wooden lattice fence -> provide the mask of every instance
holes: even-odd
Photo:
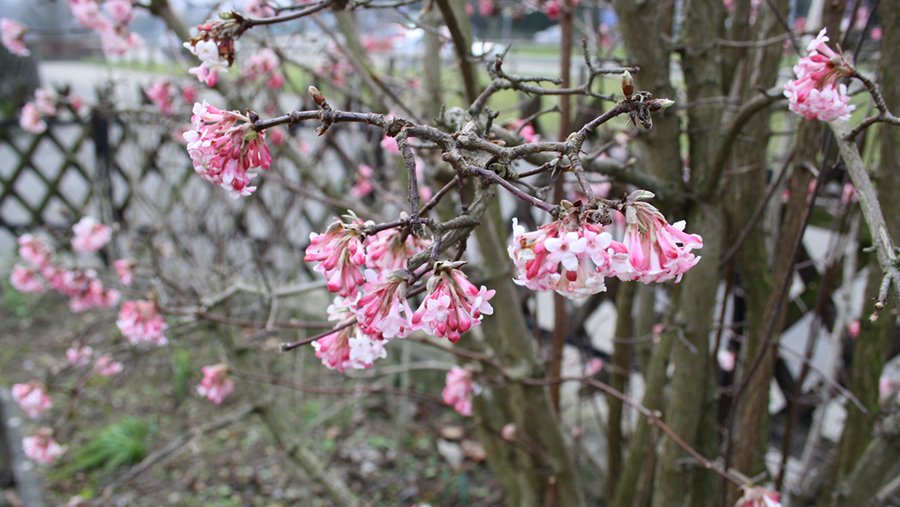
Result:
[[[26,133],[14,122],[3,123],[0,129],[0,250],[13,251],[15,235],[34,228],[65,229],[85,214],[99,216],[104,222],[115,223],[122,229],[159,229],[164,226],[173,234],[202,235],[249,240],[257,250],[268,251],[275,248],[285,263],[295,262],[297,249],[307,245],[310,230],[319,230],[335,214],[319,203],[306,199],[281,185],[259,178],[254,182],[260,189],[251,197],[234,200],[224,191],[203,180],[194,171],[184,145],[176,137],[179,127],[176,122],[150,115],[106,116],[95,113],[87,119],[49,122],[47,130],[40,134]],[[297,148],[299,139],[293,136],[286,146],[272,149],[276,160],[271,172],[299,188],[317,172],[309,158],[304,159]],[[321,170],[320,177],[340,180],[342,173]]]

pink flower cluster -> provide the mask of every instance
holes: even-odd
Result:
[[[540,227],[537,231],[528,232],[513,219],[513,244],[507,249],[519,272],[515,282],[532,290],[553,291],[570,298],[580,298],[606,290],[604,278],[614,276],[626,281],[637,280],[647,283],[674,279],[680,282],[681,275],[701,259],[693,255],[692,250],[703,246],[700,236],[683,233],[684,221],[671,226],[653,206],[640,202],[629,202],[625,208],[627,226],[623,242],[615,241],[602,225],[591,222],[589,212],[584,212],[581,207],[564,201],[558,220]]]
[[[347,299],[337,296],[327,310],[329,314],[329,321],[336,321],[337,326],[348,325],[342,329],[311,343],[316,352],[316,357],[320,358],[326,367],[343,373],[347,368],[358,369],[366,369],[372,366],[375,360],[386,357],[384,345],[389,338],[383,337],[373,337],[363,332],[357,322],[349,325],[355,317],[355,309],[356,301],[352,299]]]
[[[98,251],[111,240],[112,234],[110,228],[100,223],[94,217],[86,216],[73,226],[74,237],[72,240],[72,246],[76,251],[89,253]]]
[[[452,406],[461,415],[469,417],[473,414],[472,397],[481,393],[481,386],[474,382],[471,371],[467,369],[455,366],[448,372],[446,379],[446,385],[442,392],[442,397],[445,404]]]
[[[349,214],[347,223],[339,221],[332,224],[324,234],[311,233],[311,242],[304,260],[321,262],[313,269],[326,275],[329,290],[341,295],[329,309],[330,319],[345,325],[355,319],[356,323],[313,343],[318,355],[329,368],[337,369],[370,367],[374,358],[383,357],[383,344],[393,338],[404,338],[417,329],[424,329],[436,336],[446,337],[456,343],[461,333],[480,323],[483,314],[491,314],[494,310],[488,302],[495,292],[484,287],[476,288],[459,269],[463,263],[437,262],[428,284],[429,293],[418,310],[413,312],[407,299],[409,273],[403,269],[409,257],[424,250],[430,242],[409,236],[396,229],[390,229],[367,235],[370,225]],[[366,267],[365,276],[361,270]]]
[[[267,18],[275,15],[275,10],[267,4],[265,0],[247,0],[243,5],[244,12],[251,17],[256,18]]]
[[[165,79],[157,79],[145,90],[145,94],[152,104],[164,114],[169,115],[174,114],[174,105],[172,101],[173,95],[172,85]]]
[[[277,71],[279,61],[277,56],[273,50],[269,48],[265,48],[257,54],[251,57],[244,66],[243,71],[243,77],[249,81],[256,81],[262,78],[267,78],[266,85],[269,89],[277,90],[283,87],[285,80],[283,75]],[[253,2],[256,0],[249,0]]]
[[[155,301],[126,301],[120,311],[116,325],[132,345],[147,343],[162,347],[168,343],[163,333],[167,327],[163,317],[159,313]]]
[[[328,279],[328,290],[338,294],[344,298],[356,295],[359,286],[363,284],[365,280],[359,268],[366,264],[366,253],[363,243],[366,238],[363,221],[352,215],[347,217],[350,223],[345,223],[340,220],[331,224],[324,234],[310,233],[311,245],[307,248],[304,261],[308,262],[319,261],[314,270],[323,274]]]
[[[756,487],[745,487],[743,496],[736,502],[735,507],[781,507],[779,496],[777,492],[771,491],[758,486]]]
[[[128,259],[120,259],[113,262],[116,273],[119,278],[121,283],[126,286],[131,286],[135,279],[134,267],[135,267],[134,262]]]
[[[119,298],[119,292],[113,289],[105,289],[93,270],[67,270],[53,265],[51,261],[52,253],[43,242],[29,234],[25,234],[18,239],[20,257],[32,266],[26,267],[19,265],[15,266],[10,280],[13,287],[22,292],[33,293],[42,293],[47,285],[70,298],[69,305],[72,311],[79,312],[95,308],[107,308],[117,305]]]
[[[26,57],[30,55],[29,51],[25,46],[24,41],[24,37],[28,30],[25,26],[17,22],[7,18],[0,18],[0,40],[5,48],[11,53],[21,57]]]
[[[852,64],[845,59],[841,53],[837,53],[826,45],[828,39],[824,28],[808,46],[809,56],[800,59],[794,69],[797,79],[786,83],[784,94],[789,100],[790,110],[809,119],[819,119],[825,121],[831,121],[839,119],[848,120],[856,106],[851,104],[846,85],[839,83],[841,79],[855,73]]]
[[[372,193],[374,187],[371,180],[374,173],[373,169],[369,166],[364,164],[359,166],[359,168],[355,176],[355,183],[350,192],[353,197],[360,199]]]
[[[182,45],[201,60],[201,64],[189,70],[189,72],[196,75],[199,81],[211,87],[215,86],[218,78],[218,72],[227,72],[228,67],[232,65],[234,59],[235,45],[234,38],[240,35],[241,28],[233,13],[220,13],[220,19],[208,20],[203,24],[197,26],[199,34]]]
[[[134,18],[134,10],[131,0],[105,0],[101,2],[94,0],[69,0],[68,2],[75,18],[82,25],[99,33],[101,37],[101,43],[105,54],[120,55],[140,46],[143,42],[138,35],[130,31],[128,25]],[[101,9],[105,6],[106,12]]]
[[[66,447],[58,444],[53,437],[53,431],[49,428],[42,428],[36,435],[23,438],[23,451],[28,458],[36,462],[46,464],[51,464],[66,451]]]
[[[196,171],[205,179],[228,190],[233,198],[251,194],[257,187],[248,185],[254,175],[248,174],[248,170],[258,168],[266,170],[270,167],[272,160],[265,142],[265,131],[255,131],[249,118],[235,111],[222,111],[204,102],[194,103],[192,121],[194,129],[184,133],[183,137],[188,142],[187,149]]]
[[[103,354],[96,359],[95,366],[98,375],[106,377],[111,377],[117,375],[123,371],[124,367],[123,363],[114,361],[112,356],[109,354]]]
[[[562,7],[561,0],[548,0],[544,5],[544,12],[550,20],[556,21],[558,17],[562,11]],[[572,0],[572,7],[577,6],[580,0]]]
[[[78,348],[71,348],[67,349],[66,354],[67,362],[73,366],[83,366],[89,364],[93,355],[93,349],[89,346],[83,346]]]
[[[230,369],[228,365],[220,363],[221,364],[205,366],[201,369],[203,376],[200,385],[196,388],[199,394],[206,397],[216,405],[220,405],[228,395],[232,393],[234,389],[234,383],[229,377]]]
[[[25,104],[22,109],[19,124],[26,131],[34,133],[41,133],[45,131],[47,126],[44,118],[48,116],[54,116],[57,112],[56,102],[60,99],[54,91],[46,89],[40,88],[35,91],[35,99]]]
[[[24,384],[15,384],[12,388],[11,393],[14,400],[30,418],[38,418],[46,410],[52,407],[52,401],[46,391],[44,385],[35,381]]]
[[[484,285],[479,289],[469,282],[460,269],[462,262],[436,262],[433,273],[427,284],[429,293],[412,316],[411,325],[417,329],[422,328],[431,335],[448,338],[454,344],[460,339],[460,334],[480,324],[484,313],[488,315],[493,314],[493,308],[488,302],[495,294],[495,290],[488,290]]]

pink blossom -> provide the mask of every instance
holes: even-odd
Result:
[[[875,41],[879,41],[882,39],[883,33],[882,27],[879,26],[873,27],[870,32],[870,38]]]
[[[602,359],[594,357],[590,360],[585,367],[584,376],[593,376],[597,374],[602,369],[603,365]]]
[[[184,85],[181,89],[182,100],[186,103],[193,103],[196,101],[197,93],[197,87],[192,85]]]
[[[28,30],[25,26],[17,22],[7,18],[0,18],[0,40],[5,48],[11,53],[21,57],[26,57],[31,54],[24,44],[24,37]]]
[[[561,6],[558,0],[549,0],[544,7],[544,11],[549,19],[555,21],[558,17],[561,12]]]
[[[385,271],[379,274],[370,269],[365,271],[367,281],[363,288],[364,296],[360,297],[355,306],[358,325],[365,334],[383,339],[400,338],[408,336],[414,329],[410,322],[413,313],[406,298],[408,288],[406,279],[391,272]]]
[[[205,396],[216,405],[220,405],[228,395],[232,393],[234,389],[234,383],[228,376],[231,370],[227,364],[219,363],[221,364],[205,366],[201,369],[203,376],[200,384],[196,389],[201,396]]]
[[[69,348],[66,352],[66,357],[69,364],[73,366],[83,366],[89,363],[93,355],[93,349],[89,346],[83,346],[78,348]]]
[[[493,308],[488,302],[495,294],[495,290],[489,290],[482,286],[480,290],[470,283],[464,273],[459,268],[465,263],[457,262],[436,262],[433,273],[427,284],[429,294],[425,298],[419,308],[414,312],[411,323],[414,327],[424,329],[433,336],[445,337],[455,344],[459,339],[461,334],[480,324],[484,314],[493,314]]]
[[[114,361],[110,354],[103,354],[96,359],[95,366],[98,374],[105,377],[112,377],[122,372],[124,368],[123,363]]]
[[[22,107],[19,123],[22,129],[32,133],[39,134],[45,131],[47,127],[46,123],[43,120],[41,115],[35,106],[33,102],[28,102]]]
[[[468,417],[472,415],[473,411],[472,400],[473,395],[480,394],[481,388],[478,384],[474,382],[471,371],[457,366],[454,366],[448,373],[446,377],[446,385],[442,392],[442,397],[445,404],[453,406],[456,411],[461,415]]]
[[[656,208],[647,203],[637,201],[626,204],[626,220],[627,224],[623,243],[627,246],[633,271],[629,273],[618,273],[619,278],[625,280],[638,280],[645,283],[666,281],[674,278],[677,283],[685,272],[701,260],[691,250],[703,247],[702,238],[698,235],[684,233],[685,222],[681,221],[670,225]]]
[[[104,5],[111,18],[118,24],[129,24],[133,19],[133,3],[129,0],[105,0]]]
[[[42,88],[38,88],[35,92],[34,96],[35,98],[34,103],[36,108],[42,115],[51,116],[57,114],[57,103],[59,100],[58,94],[52,90]]]
[[[842,204],[848,204],[851,202],[855,202],[858,198],[857,193],[853,184],[848,182],[843,185],[841,199]]]
[[[49,265],[52,256],[52,252],[43,241],[30,234],[24,234],[18,238],[19,250],[19,254],[23,259],[34,267],[41,268]]]
[[[367,238],[366,247],[366,266],[376,271],[391,271],[405,268],[408,258],[423,251],[432,244],[432,240],[420,238],[412,234],[407,234],[404,241],[403,232],[399,229],[394,228],[381,231],[374,235]]]
[[[117,275],[124,286],[131,286],[135,279],[134,266],[135,268],[134,261],[127,259],[121,259],[114,261],[113,265]]]
[[[479,0],[479,14],[485,17],[489,16],[495,13],[496,8],[493,0]]]
[[[761,487],[749,487],[745,486],[743,496],[736,502],[735,507],[781,507],[778,493],[773,491],[768,490]]]
[[[391,154],[397,156],[401,154],[400,150],[395,138],[387,136],[385,136],[382,140],[380,144],[382,148],[386,150]]]
[[[165,79],[158,79],[152,83],[150,87],[145,90],[145,94],[152,103],[156,107],[164,114],[170,115],[174,113],[174,106],[172,102],[172,88],[170,83]]]
[[[243,8],[244,12],[251,17],[256,18],[267,18],[275,15],[275,10],[267,4],[265,0],[248,0],[244,3]]]
[[[126,301],[120,311],[116,325],[131,344],[136,345],[143,343],[150,343],[157,346],[165,346],[168,342],[164,335],[167,326],[163,318],[159,313],[155,301]]]
[[[365,280],[359,268],[365,265],[366,256],[362,241],[364,237],[363,222],[354,216],[347,216],[349,223],[338,221],[331,224],[324,234],[310,233],[311,245],[306,249],[305,262],[322,261],[313,269],[323,274],[328,280],[328,290],[346,297],[356,294],[358,286],[362,285]]]
[[[861,324],[859,319],[852,319],[847,325],[847,331],[850,338],[855,339],[858,337],[861,329]]]
[[[807,118],[828,121],[840,119],[848,120],[856,106],[849,104],[850,100],[846,86],[839,82],[841,78],[852,75],[855,71],[851,63],[826,45],[828,39],[824,28],[808,46],[809,56],[800,59],[794,69],[797,79],[786,83],[784,95],[789,99],[790,110]]]
[[[12,388],[11,392],[14,400],[31,419],[39,418],[41,414],[52,406],[52,401],[46,391],[44,385],[35,381],[24,384],[15,384]]]
[[[475,7],[470,3],[466,2],[465,5],[465,11],[467,15],[471,17],[475,14]]]
[[[100,31],[106,30],[111,23],[107,17],[101,12],[100,4],[94,0],[69,0],[69,5],[76,20],[84,26],[93,30]]]
[[[736,353],[732,350],[720,349],[717,356],[717,360],[720,367],[722,371],[729,372],[733,371],[736,364]]]
[[[269,48],[265,48],[255,55],[251,56],[243,68],[243,77],[250,81],[256,81],[274,72],[277,68],[279,60],[275,52]],[[247,3],[254,2],[258,3],[256,0],[251,0]]]
[[[38,272],[33,269],[16,264],[13,269],[10,279],[10,283],[14,289],[20,292],[37,294],[45,292],[45,286]]]
[[[537,231],[528,232],[513,219],[514,242],[507,250],[519,272],[516,283],[533,290],[546,291],[555,291],[567,297],[578,298],[606,290],[604,277],[630,274],[631,270],[625,245],[613,240],[611,235],[599,224],[591,223],[583,217],[581,208],[564,201],[563,209],[558,220],[540,227]]]
[[[228,20],[197,26],[201,33],[198,37],[184,43],[184,47],[201,60],[201,64],[197,67],[189,69],[190,73],[197,75],[199,81],[204,83],[211,87],[216,85],[218,72],[227,72],[234,57],[234,41],[230,34],[226,32],[232,28],[230,24],[232,20]]]
[[[111,240],[111,229],[100,223],[94,218],[89,216],[85,216],[71,228],[76,236],[72,240],[72,246],[76,251],[89,253],[98,251]]]
[[[517,426],[513,423],[505,424],[501,430],[501,438],[508,441],[512,441],[516,439],[517,435]]]
[[[74,312],[80,312],[96,308],[107,308],[117,305],[120,295],[117,290],[104,288],[101,281],[96,278],[96,273],[92,270],[85,271],[60,269],[51,265],[41,268],[41,274],[53,289],[65,295],[70,298],[69,307]]]
[[[33,461],[45,464],[51,464],[66,451],[66,447],[58,444],[53,437],[53,431],[49,428],[42,428],[36,435],[23,438],[23,450],[26,456]]]
[[[350,191],[351,195],[359,199],[369,195],[374,189],[371,179],[373,175],[373,169],[369,166],[364,164],[359,166],[359,168],[355,176],[355,184]]]
[[[184,137],[188,142],[187,149],[192,159],[195,170],[205,179],[228,190],[233,198],[249,195],[257,188],[248,185],[254,174],[248,174],[247,170],[259,168],[266,170],[270,167],[272,160],[265,142],[265,131],[255,131],[251,119],[235,111],[222,111],[208,104],[194,103],[192,122],[195,129],[185,132]]]
[[[511,130],[518,131],[518,135],[527,143],[531,143],[540,141],[540,136],[536,134],[533,123],[529,122],[528,124],[523,126],[524,120],[515,120],[510,123]]]
[[[101,43],[104,53],[112,55],[121,55],[142,45],[143,41],[141,37],[135,33],[130,31],[126,26],[117,26],[109,25],[99,32],[101,37]]]
[[[67,99],[70,107],[75,113],[79,113],[85,105],[85,100],[78,93],[70,92]]]
[[[283,128],[275,127],[277,128],[268,129],[267,132],[270,142],[274,145],[283,145],[286,141],[286,134]]]

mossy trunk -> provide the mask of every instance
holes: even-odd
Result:
[[[490,390],[475,399],[475,415],[483,421],[479,437],[485,449],[494,449],[487,457],[488,465],[506,491],[506,504],[511,507],[574,506],[584,505],[578,482],[576,468],[545,386],[528,386],[513,380],[508,385]],[[540,377],[543,373],[533,354],[533,344],[520,307],[517,289],[511,278],[511,262],[506,252],[506,230],[499,231],[494,221],[501,211],[495,200],[475,232],[482,257],[483,283],[497,291],[491,302],[495,309],[494,315],[485,317],[481,327],[484,338],[484,344],[473,343],[474,335],[470,334],[459,341],[458,346],[489,349],[507,371],[513,371],[529,377]],[[531,453],[504,442],[497,437],[501,429],[509,423],[516,424],[517,438],[540,451]]]

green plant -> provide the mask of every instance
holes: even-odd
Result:
[[[190,354],[187,350],[178,348],[174,350],[172,354],[172,365],[174,372],[173,383],[174,381],[174,391],[177,402],[182,402],[186,394],[186,387],[190,381],[191,371],[191,367],[189,363],[189,358]]]
[[[121,420],[102,429],[86,444],[75,451],[72,461],[68,468],[69,471],[80,471],[98,468],[108,471],[124,465],[131,465],[137,463],[147,455],[147,449],[144,441],[150,430],[150,422],[131,416],[125,416]]]

